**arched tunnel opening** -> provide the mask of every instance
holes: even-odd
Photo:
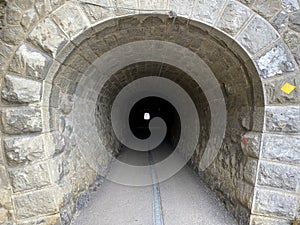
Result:
[[[73,196],[73,200],[64,200],[63,205],[81,198],[83,194],[100,180],[106,179],[125,184],[136,182],[139,174],[151,170],[136,169],[135,166],[144,166],[153,165],[158,162],[163,164],[170,156],[174,156],[174,149],[181,144],[179,137],[185,134],[185,144],[195,143],[191,155],[187,147],[181,147],[179,153],[185,161],[181,168],[187,165],[195,171],[218,196],[232,214],[242,224],[249,220],[251,210],[252,190],[248,197],[240,193],[244,189],[254,190],[255,160],[244,153],[241,147],[241,139],[245,132],[260,130],[259,124],[263,117],[256,109],[263,105],[262,88],[259,80],[256,76],[256,70],[251,61],[244,61],[243,50],[229,40],[228,44],[222,40],[221,34],[203,24],[190,22],[187,27],[185,19],[178,18],[174,21],[164,16],[152,16],[119,18],[117,24],[100,31],[81,43],[79,48],[70,53],[54,78],[50,104],[50,117],[53,121],[50,125],[54,131],[54,137],[60,173],[59,184],[68,183],[71,189],[65,190],[67,196]],[[184,108],[187,101],[182,101],[174,91],[164,97],[164,88],[159,82],[150,89],[144,97],[136,101],[129,107],[128,101],[121,101],[118,112],[128,111],[126,123],[134,137],[142,141],[150,139],[149,125],[154,118],[162,118],[166,125],[166,134],[163,139],[163,144],[168,144],[168,152],[157,150],[162,146],[156,145],[150,160],[148,155],[129,148],[117,137],[113,126],[112,113],[114,103],[122,91],[135,82],[146,78],[167,80],[185,92],[193,106],[197,115],[196,120],[189,116],[189,110]],[[180,112],[172,103],[170,99],[183,106]],[[133,98],[142,94],[133,90],[129,92]],[[187,135],[196,129],[198,120],[199,128],[197,135]],[[175,174],[186,173],[174,166]],[[148,174],[150,180],[144,181],[147,185],[151,184],[153,177]],[[161,96],[152,95],[149,91],[160,92]],[[163,182],[171,177],[162,179],[158,173],[157,177]],[[124,168],[125,163],[130,166],[129,172]],[[164,173],[168,173],[171,169],[163,168]],[[160,29],[162,37],[156,36]],[[253,92],[254,84],[257,91]],[[254,113],[258,115],[253,120]],[[119,163],[114,166],[114,160]],[[147,86],[147,82],[141,83]],[[183,117],[187,122],[182,121]]]

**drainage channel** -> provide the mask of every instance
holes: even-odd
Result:
[[[157,174],[153,165],[154,163],[153,155],[152,154],[150,150],[148,153],[148,159],[150,163],[151,167],[151,173],[153,184],[153,224],[156,225],[164,225],[162,208],[160,192],[159,183],[157,178]]]

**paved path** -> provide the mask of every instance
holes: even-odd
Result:
[[[237,223],[227,211],[224,206],[189,167],[186,166],[174,176],[168,180],[159,184],[159,190],[161,203],[163,224],[158,224],[153,215],[154,210],[153,203],[154,196],[153,186],[141,187],[130,187],[121,185],[108,181],[104,182],[99,191],[93,193],[91,200],[88,206],[80,212],[79,216],[74,220],[73,225],[236,225]],[[148,163],[148,153],[142,153],[135,154],[134,151],[126,150],[120,155],[120,159],[125,162],[144,165]]]

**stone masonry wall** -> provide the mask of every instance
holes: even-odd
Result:
[[[73,106],[80,100],[90,98],[92,103],[97,93],[86,93],[89,84],[78,85],[84,72],[81,68],[86,68],[98,57],[110,49],[123,44],[122,39],[109,34],[115,29],[120,29],[127,42],[137,40],[136,31],[130,26],[131,20],[127,21],[122,17],[143,14],[167,14],[170,10],[178,16],[164,21],[169,24],[173,20],[180,22],[180,17],[188,19],[183,24],[199,27],[232,52],[239,60],[249,79],[253,116],[240,118],[245,129],[242,137],[240,130],[234,138],[238,154],[243,154],[244,163],[242,168],[235,168],[232,156],[232,147],[224,146],[226,157],[220,158],[214,163],[220,171],[212,171],[213,178],[210,183],[228,203],[228,207],[238,218],[241,224],[251,224],[256,225],[277,224],[286,225],[300,218],[300,192],[299,188],[300,174],[300,89],[300,4],[299,0],[246,0],[236,1],[215,0],[209,1],[197,0],[141,1],[143,0],[89,1],[103,5],[85,4],[78,1],[50,0],[14,0],[5,2],[0,0],[0,66],[1,88],[1,113],[0,192],[0,224],[68,224],[76,209],[80,209],[87,201],[89,188],[93,188],[99,179],[98,170],[105,169],[108,164],[104,151],[99,149],[97,161],[87,154],[87,150],[94,149],[78,136],[83,136],[73,126],[81,115],[75,115],[71,112]],[[232,182],[237,190],[233,195],[226,185],[215,185],[227,175],[229,180],[233,177],[228,168],[241,171],[242,182]],[[195,47],[193,42],[187,42],[185,30],[173,29],[178,39],[170,40],[201,54],[201,46]],[[84,40],[90,40],[92,44],[95,37],[102,40],[94,45],[103,44],[102,52],[90,45],[90,53],[84,57],[74,50],[85,51]],[[152,21],[149,31],[158,40],[166,38],[161,30],[161,26]],[[287,82],[298,87],[288,95],[279,89]],[[225,86],[226,91],[234,96],[239,96],[234,84]],[[242,207],[232,208],[236,205],[232,196],[237,196]],[[215,69],[214,74],[218,74],[218,63],[209,65]],[[85,125],[94,124],[94,118],[88,118]],[[87,101],[87,108],[96,107]],[[75,148],[76,144],[87,148]],[[196,169],[197,156],[193,160]],[[88,115],[88,110],[81,113]],[[226,62],[221,65],[232,65]],[[121,23],[115,18],[120,18]]]

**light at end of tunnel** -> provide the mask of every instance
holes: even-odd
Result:
[[[150,113],[144,113],[144,120],[150,120]]]

